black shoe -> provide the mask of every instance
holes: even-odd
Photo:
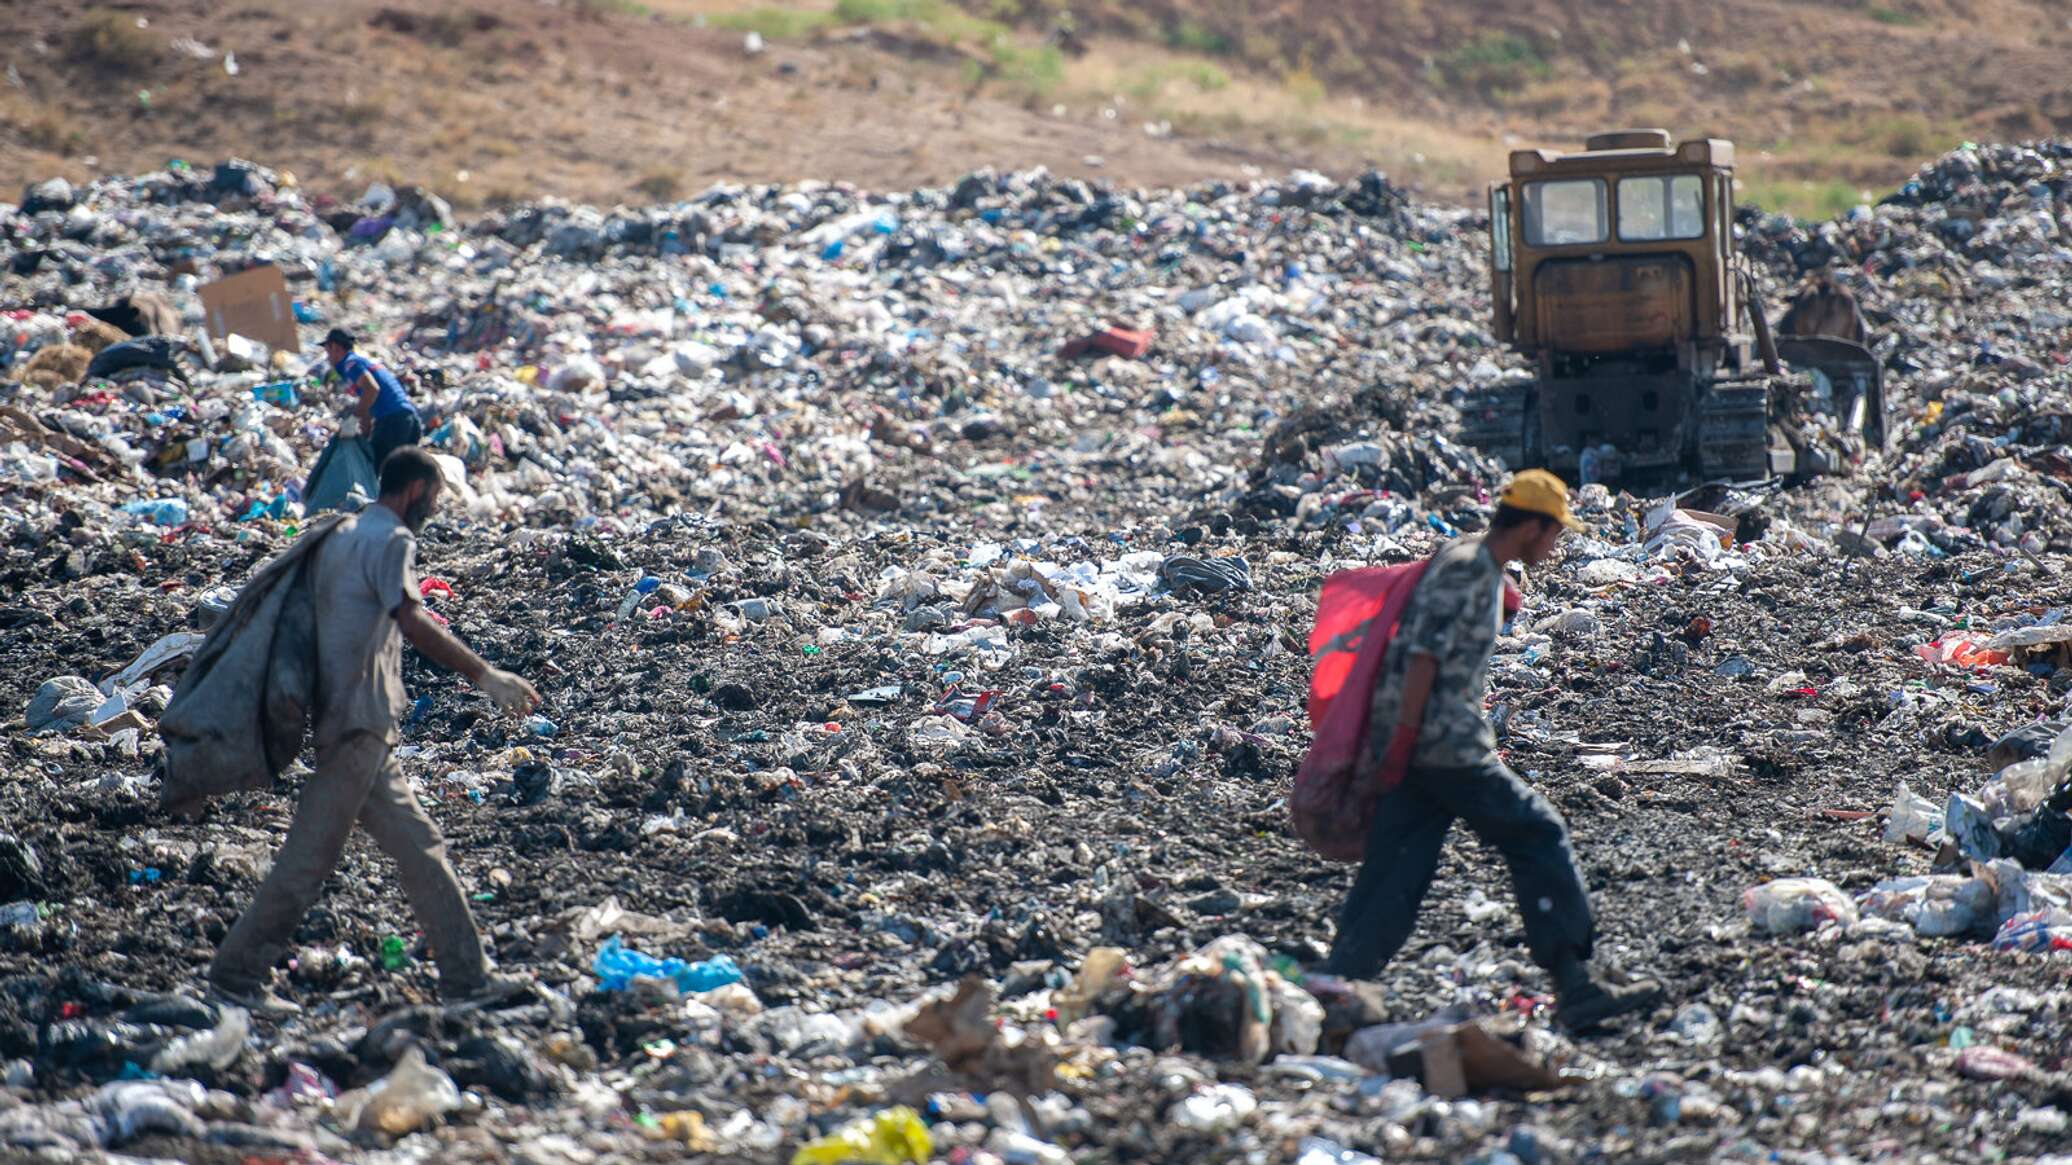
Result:
[[[303,1010],[298,1004],[277,995],[264,983],[246,984],[232,983],[211,979],[208,983],[213,994],[223,1001],[245,1010],[258,1017],[276,1020],[302,1015]]]
[[[530,981],[491,973],[479,983],[447,989],[442,984],[441,999],[450,1007],[467,1009],[486,1008],[514,999],[531,991],[533,985]]]
[[[1557,994],[1556,1019],[1563,1028],[1572,1033],[1587,1031],[1617,1016],[1653,1009],[1665,999],[1667,993],[1659,983],[1647,980],[1609,986],[1597,978],[1592,977]]]

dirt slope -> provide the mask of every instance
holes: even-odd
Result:
[[[1310,166],[1343,173],[1375,164],[1439,197],[1464,197],[1501,166],[1504,148],[1521,141],[1565,142],[1604,125],[1653,124],[1732,137],[1743,145],[1745,189],[1758,199],[1809,213],[1834,213],[1965,137],[2008,140],[2072,128],[2072,81],[2058,63],[2072,44],[2072,21],[2057,0],[1625,0],[1619,4],[1570,0],[1074,0],[981,0],[448,0],[387,4],[377,0],[128,0],[119,4],[1,5],[0,184],[248,154],[294,168],[307,182],[344,189],[374,178],[422,180],[468,204],[548,193],[601,202],[662,198],[720,181],[819,177],[890,188],[949,179],[979,164],[1030,165],[1144,185]],[[760,54],[743,49],[750,29],[766,41]]]
[[[1103,119],[1060,119],[972,90],[953,59],[929,59],[859,27],[834,40],[773,44],[761,55],[743,51],[744,33],[621,8],[537,3],[302,3],[291,0],[149,0],[121,5],[0,5],[0,45],[20,84],[0,85],[0,191],[36,177],[148,170],[176,157],[200,163],[242,153],[288,168],[321,189],[356,187],[375,177],[424,181],[464,203],[549,193],[607,204],[693,192],[715,181],[823,177],[890,189],[955,176],[983,163],[1084,169],[1094,154],[1133,180],[1163,184],[1211,175],[1235,177],[1247,161],[1282,170],[1299,159],[1263,149],[1156,139]],[[224,53],[234,54],[237,75],[225,72]]]

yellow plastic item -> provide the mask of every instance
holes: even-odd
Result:
[[[909,1106],[897,1106],[858,1121],[800,1148],[791,1159],[790,1165],[921,1165],[932,1157],[932,1139],[918,1113]]]
[[[515,370],[514,377],[523,384],[532,385],[538,381],[539,369],[534,365],[524,365]]]
[[[1943,401],[1931,401],[1924,411],[1923,424],[1933,424],[1939,420],[1943,412]]]
[[[707,1131],[702,1114],[694,1110],[657,1114],[649,1132],[650,1139],[680,1142],[693,1152],[710,1152],[717,1144]]]

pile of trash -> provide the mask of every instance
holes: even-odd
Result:
[[[1811,484],[1578,492],[1587,532],[1520,579],[1527,601],[1497,642],[1490,709],[1506,759],[1564,811],[1597,902],[1603,956],[1676,985],[1663,1013],[1584,1040],[1555,1035],[1505,876],[1468,847],[1448,855],[1417,936],[1373,985],[1316,976],[1349,875],[1287,836],[1284,795],[1307,742],[1303,632],[1330,571],[1413,559],[1485,524],[1503,468],[1457,440],[1456,394],[1512,367],[1488,333],[1485,230],[1474,212],[1417,203],[1377,174],[1129,192],[1038,172],[976,173],[948,188],[878,194],[825,183],[718,188],[676,205],[613,210],[538,203],[463,222],[428,191],[375,188],[342,203],[250,162],[37,188],[0,218],[14,289],[0,351],[0,668],[11,713],[0,823],[0,1149],[311,1161],[404,1155],[551,1165],[683,1157],[795,1161],[1366,1160],[1822,1159],[2050,1153],[2069,1123],[2052,1022],[2072,1006],[2049,962],[2072,932],[2061,873],[1976,844],[2048,795],[2072,674],[2070,461],[2059,417],[2072,417],[2063,143],[1960,150],[1887,202],[1814,226],[1742,216],[1774,296],[1821,254],[1845,258],[1887,372],[1893,440],[1883,456]],[[536,681],[547,702],[520,722],[412,654],[402,760],[440,823],[500,966],[532,986],[508,1008],[448,1009],[382,857],[359,840],[281,970],[304,1015],[275,1024],[201,1002],[201,969],[263,874],[304,771],[184,821],[156,810],[157,719],[181,667],[249,574],[309,521],[307,478],[343,407],[312,344],[336,324],[407,380],[454,488],[421,540],[425,602],[489,659]],[[239,332],[229,291],[279,278],[282,335]]]

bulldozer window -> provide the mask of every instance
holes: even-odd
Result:
[[[1600,178],[1532,182],[1524,186],[1522,200],[1524,234],[1528,245],[1549,246],[1597,243],[1605,241],[1608,235],[1606,186]]]
[[[1620,179],[1617,190],[1619,238],[1625,243],[1700,238],[1705,234],[1703,183],[1698,175],[1653,175]]]

